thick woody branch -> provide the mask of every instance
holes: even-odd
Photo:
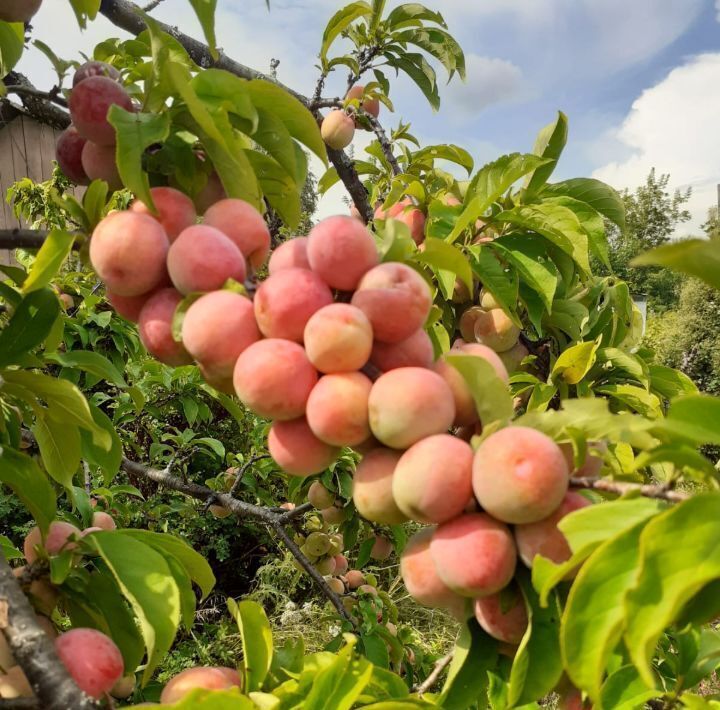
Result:
[[[0,230],[0,249],[15,249],[19,248],[26,249],[40,249],[47,238],[48,232],[44,230],[36,230],[15,228],[17,229]],[[73,245],[73,249],[80,249],[80,244],[76,241]],[[81,233],[75,233],[75,236],[81,236]]]
[[[277,511],[241,501],[229,494],[214,491],[208,487],[185,481],[173,475],[167,470],[160,470],[134,462],[124,457],[122,463],[122,468],[128,473],[151,480],[163,486],[203,501],[222,506],[230,511],[239,518],[251,519],[271,527],[293,555],[333,605],[343,619],[354,625],[352,618],[344,607],[339,596],[332,591],[326,581],[295,543],[284,527],[312,507],[303,505],[291,511]]]
[[[66,710],[70,708],[77,710],[91,710],[98,707],[94,701],[89,698],[77,687],[58,657],[52,642],[37,622],[36,614],[25,596],[4,556],[0,555],[0,627],[12,651],[14,657],[23,670],[37,697],[37,707],[47,710]]]
[[[377,137],[384,155],[390,165],[394,175],[399,175],[402,171],[393,152],[391,143],[378,119],[371,114],[363,111],[362,114],[370,124]]]
[[[12,93],[22,97],[33,97],[43,99],[56,104],[67,109],[68,104],[64,97],[52,91],[43,91],[30,86],[16,85],[6,85],[6,89],[7,93]]]
[[[13,87],[13,93],[18,95],[26,111],[41,122],[56,128],[63,129],[68,127],[71,121],[68,112],[56,104],[65,99],[50,92],[38,91],[26,77],[18,72],[10,72],[3,80],[6,87]]]
[[[570,486],[574,488],[587,489],[623,495],[634,494],[644,497],[663,500],[676,503],[684,501],[690,498],[690,494],[669,489],[668,487],[659,485],[647,485],[622,482],[604,479],[573,477],[570,481]]]

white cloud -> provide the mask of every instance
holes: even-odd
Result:
[[[454,81],[444,90],[444,98],[464,116],[475,115],[482,110],[492,105],[507,104],[527,97],[528,91],[520,68],[511,62],[503,59],[485,57],[470,53],[466,58],[467,82]]]
[[[717,158],[720,153],[720,96],[714,89],[720,79],[720,53],[708,53],[691,58],[683,65],[674,69],[658,84],[642,93],[633,104],[630,112],[616,132],[617,139],[630,149],[631,153],[625,160],[609,162],[594,172],[594,176],[620,188],[637,186],[643,182],[650,169],[654,167],[661,173],[670,173],[672,184],[678,188],[693,187],[693,195],[688,206],[693,216],[692,222],[680,228],[680,234],[698,233],[700,225],[705,221],[707,210],[716,201],[716,184],[720,182],[720,164]]]

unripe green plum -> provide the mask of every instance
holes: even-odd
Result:
[[[341,150],[347,147],[352,142],[355,130],[355,124],[353,119],[341,109],[333,109],[323,118],[321,126],[321,136],[328,147],[337,150]]]
[[[369,359],[373,344],[373,333],[371,324],[363,312],[354,306],[343,303],[332,303],[317,310],[308,320],[304,330],[304,342],[308,357],[315,367],[320,371],[327,374],[356,371],[363,367]]]
[[[141,310],[138,321],[138,328],[141,340],[147,351],[154,357],[165,364],[175,367],[192,363],[192,358],[187,352],[182,343],[175,341],[172,331],[172,325],[175,312],[182,299],[182,295],[172,288],[162,289],[151,296]]]
[[[498,640],[513,645],[519,645],[528,627],[528,618],[524,600],[517,588],[511,588],[505,591],[479,598],[474,601],[474,613],[479,624],[489,635]]]
[[[363,276],[352,298],[352,303],[363,311],[371,323],[375,338],[380,341],[390,343],[397,343],[409,337],[423,326],[429,314],[432,303],[432,295],[428,285],[420,274],[413,269],[401,263],[389,262],[372,268]]]
[[[461,515],[437,527],[430,542],[430,552],[439,576],[446,585],[462,596],[475,597],[489,596],[503,589],[513,577],[516,565],[516,550],[512,535],[507,526],[484,513],[472,513]]]
[[[234,242],[244,256],[250,272],[258,270],[265,262],[269,254],[271,241],[269,229],[261,213],[252,205],[242,200],[234,198],[221,199],[206,210],[204,217],[204,224],[218,229]]]
[[[331,545],[329,552],[330,555],[335,556],[339,555],[343,551],[344,543],[343,536],[339,533],[330,535]]]
[[[321,514],[326,524],[331,525],[339,525],[346,519],[347,515],[345,509],[335,506],[331,506],[321,510]]]
[[[160,696],[161,705],[170,705],[180,701],[186,695],[193,690],[200,688],[210,690],[228,690],[242,687],[242,679],[236,670],[232,668],[216,667],[194,667],[185,670],[175,676],[167,683]]]
[[[321,309],[333,303],[333,296],[329,287],[317,274],[305,269],[284,269],[262,282],[255,295],[254,302],[254,310],[257,323],[263,335],[269,338],[282,338],[302,343],[306,325],[313,315]]]
[[[130,674],[121,678],[113,687],[110,692],[113,697],[119,699],[125,699],[131,696],[135,690],[136,682],[135,674]]]
[[[283,243],[273,250],[268,265],[268,271],[271,276],[282,270],[292,268],[311,269],[307,254],[308,237],[294,237]]]
[[[492,434],[483,441],[476,452],[473,467],[473,487],[475,495],[484,510],[503,522],[518,524],[537,522],[547,517],[559,507],[568,489],[568,467],[561,450],[553,440],[536,430],[526,427],[507,427]]]
[[[234,371],[234,384],[237,395],[243,404],[260,416],[280,420],[288,420],[303,416],[308,398],[318,379],[318,374],[308,359],[304,350],[299,344],[282,339],[266,339],[254,343],[244,350],[238,359]]]
[[[472,306],[463,312],[459,320],[458,326],[462,339],[467,343],[475,342],[475,324],[481,314],[485,312],[480,306]]]
[[[497,354],[503,363],[508,373],[512,373],[519,370],[522,362],[529,354],[527,347],[522,342],[518,341],[511,349]]]
[[[137,213],[146,214],[157,220],[163,227],[171,243],[187,228],[195,225],[197,221],[197,212],[191,199],[180,191],[170,187],[152,187],[150,193],[158,215],[153,214],[147,205],[138,199],[131,204],[130,210]]]
[[[488,311],[493,309],[502,308],[491,292],[483,289],[480,296],[480,300],[479,304],[484,310]]]
[[[275,421],[272,426],[268,435],[268,450],[273,459],[284,471],[290,475],[303,477],[319,473],[329,467],[339,454],[339,449],[322,441],[315,436],[304,417],[287,421]]]
[[[520,329],[502,309],[495,308],[478,315],[474,325],[474,335],[477,342],[486,345],[499,353],[507,351],[514,347],[518,341]]]
[[[305,547],[311,555],[317,558],[327,554],[330,548],[330,541],[329,537],[326,533],[318,532],[313,532],[306,538]]]
[[[424,438],[409,448],[400,458],[393,474],[392,485],[393,496],[400,510],[410,519],[424,523],[443,523],[461,514],[472,494],[472,479],[473,451],[469,444],[449,434],[440,434]]]
[[[365,225],[349,216],[338,215],[324,219],[313,227],[308,236],[307,255],[312,270],[332,288],[344,291],[354,291],[363,277],[380,262],[374,238]]]
[[[392,489],[393,474],[401,456],[401,452],[386,448],[377,448],[365,455],[357,466],[353,480],[353,501],[359,514],[369,521],[381,524],[394,525],[406,522],[407,518],[399,508],[393,496]]]
[[[60,635],[55,641],[55,647],[57,654],[79,688],[93,698],[100,699],[112,689],[122,676],[124,668],[122,654],[110,637],[94,629],[84,628],[75,628]]]
[[[333,505],[335,501],[335,495],[330,491],[319,481],[314,481],[308,490],[307,497],[308,501],[317,509],[322,509]]]
[[[319,560],[316,564],[316,568],[321,575],[325,576],[334,574],[336,565],[334,557],[326,557]]]
[[[368,402],[370,427],[374,436],[382,443],[392,448],[405,449],[425,437],[447,431],[452,424],[455,417],[455,405],[452,392],[441,376],[431,370],[414,367],[396,369],[382,375],[373,385]]]
[[[92,265],[97,274],[114,293],[126,297],[139,296],[153,290],[167,279],[166,259],[169,247],[168,239],[162,227],[153,219],[145,215],[128,212],[115,212],[104,218],[96,227],[90,241],[89,254]]]

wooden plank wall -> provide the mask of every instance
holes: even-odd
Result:
[[[12,208],[6,201],[8,188],[15,182],[25,176],[39,182],[50,179],[52,171],[52,162],[55,157],[55,144],[60,131],[51,127],[41,124],[29,117],[20,114],[6,123],[0,123],[0,229],[10,229],[24,225],[16,219]],[[0,264],[11,264],[12,252],[8,250],[0,250]]]

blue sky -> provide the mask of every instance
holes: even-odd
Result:
[[[715,186],[720,180],[720,8],[710,0],[430,0],[425,4],[442,12],[466,53],[469,73],[465,84],[457,80],[441,87],[442,104],[439,113],[433,113],[418,90],[406,80],[393,83],[394,116],[385,111],[380,118],[391,127],[401,118],[412,121],[414,132],[426,143],[455,142],[469,149],[480,165],[505,152],[531,149],[536,132],[562,108],[570,118],[570,139],[557,178],[592,174],[620,188],[639,185],[651,167],[671,174],[674,187],[694,186],[693,223],[680,232],[696,231],[715,198]],[[311,93],[316,75],[316,56],[325,22],[343,4],[334,0],[272,0],[269,13],[263,0],[218,0],[218,41],[232,58],[267,72],[272,57],[280,60],[278,78],[304,93]],[[90,49],[96,41],[121,32],[101,19],[82,35],[76,30],[68,2],[47,1],[36,19],[35,36],[49,43],[65,58]],[[186,0],[165,0],[152,14],[198,37],[202,36]],[[46,61],[36,52],[30,52],[20,66],[40,87],[53,81]],[[321,201],[321,215],[342,210],[340,187]],[[333,95],[345,82],[341,74],[327,88]],[[356,152],[361,152],[369,136],[357,135]]]

